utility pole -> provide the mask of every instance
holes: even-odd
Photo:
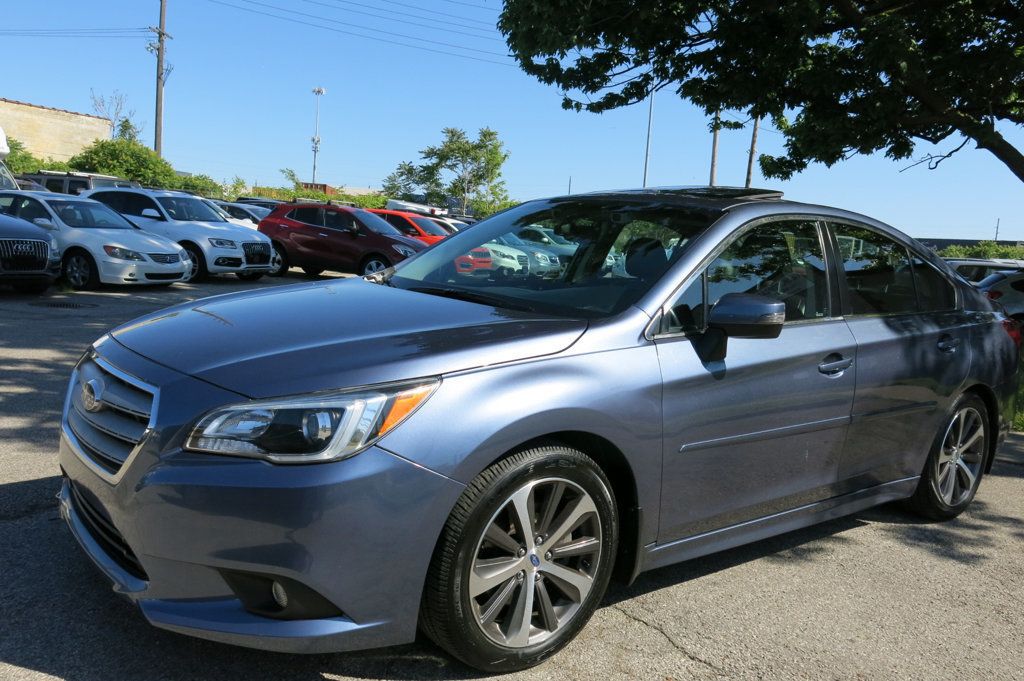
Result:
[[[997,218],[997,221],[995,229],[995,241],[998,241],[1000,224],[1000,218]]]
[[[649,96],[649,111],[647,129],[647,135],[645,156],[644,160],[643,179],[642,187],[647,188],[648,170],[650,151],[653,113],[654,93],[652,90]]]
[[[325,87],[316,87],[311,91],[315,96],[316,107],[314,136],[311,138],[313,155],[312,184],[316,184],[317,159],[320,145],[319,126],[319,117],[320,97],[326,93]]]
[[[753,129],[748,159],[745,188],[751,188],[754,159],[756,154],[756,150],[759,124],[759,117],[755,116],[753,119]]]
[[[571,196],[572,190],[572,177],[570,174],[569,179],[568,186],[568,190],[567,194]]]
[[[720,122],[720,110],[716,110],[714,115],[713,128],[713,133],[711,159],[710,169],[709,186],[716,186],[716,177]]]
[[[163,94],[164,84],[169,71],[165,72],[165,59],[166,39],[171,38],[166,32],[166,0],[160,0],[160,7],[159,26],[148,28],[157,35],[157,43],[155,47],[157,61],[156,74],[156,92],[154,138],[154,150],[158,156],[162,156],[162,129],[163,107]],[[150,45],[151,51],[154,46]]]

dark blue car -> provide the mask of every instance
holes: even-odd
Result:
[[[4,214],[5,210],[4,200],[0,197],[0,285],[10,285],[18,292],[35,294],[45,292],[61,273],[61,254],[55,238],[46,230],[27,221]],[[12,199],[8,196],[8,207]]]
[[[900,499],[930,518],[953,518],[970,504],[1011,422],[1021,335],[1017,325],[925,248],[887,225],[847,211],[781,200],[779,193],[704,188],[606,193],[532,201],[490,218],[385,271],[359,279],[276,288],[191,302],[130,322],[98,340],[77,364],[61,424],[62,512],[86,553],[154,626],[228,643],[289,652],[340,651],[410,642],[420,626],[439,645],[470,665],[495,673],[534,665],[568,643],[592,615],[613,575],[628,582],[641,572]],[[555,277],[499,270],[461,274],[454,263],[474,248],[536,225],[573,245]],[[621,254],[622,267],[606,267],[609,253]]]

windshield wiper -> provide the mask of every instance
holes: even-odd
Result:
[[[519,302],[510,300],[506,298],[479,293],[462,289],[442,287],[418,286],[407,288],[411,291],[483,304],[490,306],[528,312],[536,312],[534,307]]]

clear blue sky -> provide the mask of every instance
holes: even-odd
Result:
[[[238,175],[251,182],[282,184],[279,168],[292,167],[305,179],[310,175],[315,85],[328,89],[322,100],[319,179],[335,185],[376,186],[402,160],[416,160],[418,150],[437,141],[444,126],[497,129],[511,154],[504,173],[512,198],[525,199],[566,192],[571,175],[573,192],[641,185],[648,108],[639,106],[600,115],[562,111],[558,92],[516,69],[494,25],[500,6],[499,0],[222,0],[168,0],[168,60],[174,67],[165,91],[164,155],[179,169],[226,179]],[[841,206],[875,216],[917,236],[991,238],[997,218],[1001,218],[1000,238],[1024,240],[1024,186],[988,153],[968,147],[932,172],[922,166],[901,173],[907,162],[894,163],[880,156],[855,159],[832,168],[816,166],[789,182],[765,181],[755,169],[755,185],[781,188],[792,198]],[[144,129],[144,139],[152,142],[155,59],[146,52],[146,38],[0,37],[0,62],[5,65],[0,97],[90,113],[90,88],[101,94],[125,92]],[[704,114],[667,91],[656,97],[649,185],[706,184],[711,140]],[[157,24],[159,0],[49,0],[44,10],[37,3],[5,3],[3,29],[139,28]],[[718,184],[743,184],[750,130],[722,133]],[[778,152],[783,137],[769,129],[760,134],[760,152]],[[1024,130],[1004,130],[1015,144],[1024,147]],[[486,60],[480,61],[416,49],[411,45]]]

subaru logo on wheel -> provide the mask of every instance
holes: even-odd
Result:
[[[92,379],[83,384],[81,393],[83,406],[87,411],[93,413],[101,411],[103,408],[102,398],[104,385],[99,379]]]
[[[531,564],[535,567],[538,567],[540,564],[540,560],[536,554],[531,553],[530,556],[530,560]]]

